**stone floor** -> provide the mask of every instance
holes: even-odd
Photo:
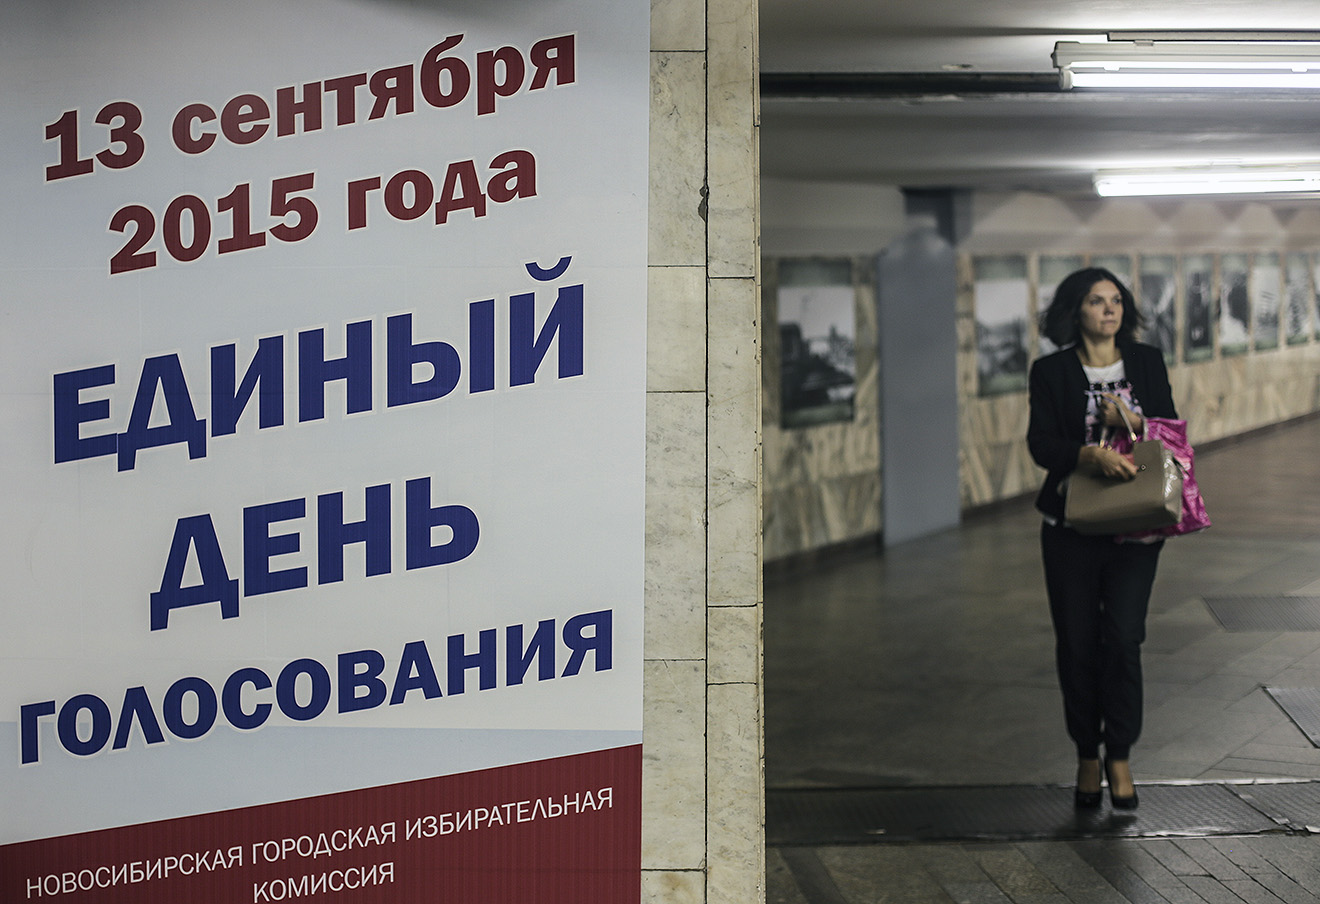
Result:
[[[769,569],[765,591],[766,776],[768,789],[846,788],[860,789],[1055,786],[1066,796],[1076,761],[1063,728],[1038,551],[1038,518],[1028,503],[973,516],[955,531],[791,573]],[[1152,600],[1145,648],[1146,728],[1131,760],[1138,784],[1320,780],[1320,750],[1264,688],[1320,689],[1320,630],[1225,628],[1206,601],[1227,597],[1320,597],[1320,420],[1313,419],[1200,451],[1196,470],[1215,527],[1166,544]],[[1317,902],[1320,891],[1320,836],[1293,829],[1238,837],[1083,837],[1042,841],[1006,837],[930,844],[885,842],[842,846],[782,845],[768,849],[768,901],[789,904],[952,901]]]

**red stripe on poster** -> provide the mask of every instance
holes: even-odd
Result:
[[[641,745],[481,771],[21,843],[0,847],[0,901],[15,902],[63,898],[69,901],[114,904],[278,902],[320,898],[357,902],[452,902],[456,904],[639,904],[640,892]]]

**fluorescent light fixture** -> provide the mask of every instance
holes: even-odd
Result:
[[[1053,58],[1063,88],[1153,88],[1176,89],[1220,88],[1257,89],[1320,89],[1320,42],[1265,42],[1113,41],[1105,43],[1064,42],[1056,42]]]
[[[1314,194],[1320,192],[1320,165],[1309,167],[1227,167],[1171,168],[1160,170],[1099,172],[1094,177],[1095,191],[1102,197],[1134,196],[1211,195],[1236,194]]]

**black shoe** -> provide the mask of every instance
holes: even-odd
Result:
[[[1098,808],[1101,802],[1103,793],[1101,788],[1094,791],[1085,791],[1080,788],[1082,767],[1079,760],[1078,773],[1078,785],[1075,789],[1074,794],[1074,806],[1078,809],[1093,809]]]
[[[1111,807],[1116,810],[1130,811],[1138,809],[1139,798],[1134,785],[1133,792],[1130,796],[1117,796],[1114,792],[1115,785],[1108,771],[1109,764],[1106,760],[1103,764],[1104,772],[1109,785]]]
[[[1102,800],[1102,791],[1083,791],[1079,789],[1075,789],[1074,796],[1074,806],[1078,809],[1094,809],[1099,807]]]
[[[1129,811],[1133,811],[1137,809],[1139,804],[1139,797],[1135,789],[1131,796],[1121,797],[1114,795],[1111,785],[1110,795],[1111,805],[1115,810]]]

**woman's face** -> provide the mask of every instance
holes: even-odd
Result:
[[[1117,334],[1122,323],[1123,315],[1123,301],[1118,287],[1110,280],[1101,280],[1092,285],[1082,302],[1079,311],[1079,325],[1083,337],[1096,341],[1112,340]]]

